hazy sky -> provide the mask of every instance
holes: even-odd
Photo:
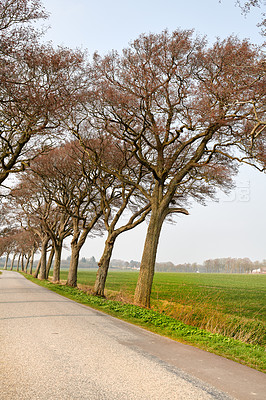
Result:
[[[55,45],[64,45],[72,48],[77,47],[86,48],[91,56],[96,49],[101,55],[113,49],[120,51],[140,34],[146,32],[159,32],[166,28],[171,31],[177,28],[188,29],[194,28],[197,34],[206,35],[210,42],[217,37],[224,38],[234,33],[241,38],[250,38],[253,43],[262,43],[263,40],[256,25],[260,18],[260,10],[254,10],[245,19],[239,8],[234,7],[234,0],[201,0],[136,0],[132,1],[122,0],[43,0],[43,4],[51,14],[48,24],[51,26],[45,38],[53,41]],[[249,257],[252,261],[266,259],[266,175],[258,172],[249,167],[243,167],[236,181],[236,188],[228,197],[222,194],[218,203],[210,202],[204,207],[197,204],[189,209],[191,215],[176,217],[176,224],[165,224],[162,231],[157,257],[157,261],[171,261],[176,264],[186,262],[200,262],[209,258],[232,257]],[[140,260],[147,226],[145,223],[134,230],[121,236],[116,242],[113,258]],[[99,260],[104,243],[104,238],[88,239],[80,255],[89,258],[93,255]],[[65,251],[64,256],[70,254]]]

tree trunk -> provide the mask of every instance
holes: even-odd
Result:
[[[54,245],[55,257],[53,269],[53,282],[60,282],[60,270],[61,262],[62,244],[64,242],[60,241],[57,245]]]
[[[29,252],[26,258],[25,273],[27,273],[27,271],[29,263],[30,258],[30,254]]]
[[[41,259],[40,271],[39,275],[39,279],[43,280],[46,279],[46,266],[47,250],[49,239],[48,237],[45,237],[42,241],[41,256],[40,261]]]
[[[29,274],[32,275],[33,268],[34,256],[35,251],[34,248],[32,248],[31,255],[30,265]]]
[[[50,252],[48,261],[46,267],[46,272],[45,276],[47,276],[44,278],[48,280],[49,276],[49,274],[51,267],[55,252],[54,248],[53,246]]]
[[[33,276],[35,277],[33,278],[37,278],[40,270],[41,264],[41,258],[40,258],[36,267],[36,268],[35,272]]]
[[[83,230],[81,234],[78,231],[74,232],[73,237],[71,243],[71,257],[69,270],[68,277],[66,285],[68,286],[75,287],[77,286],[77,274],[79,259],[79,254],[82,247],[85,242],[89,232],[97,221],[97,219],[96,218],[94,224],[90,224],[92,225],[86,229]]]
[[[146,307],[150,307],[150,297],[152,286],[155,267],[156,256],[160,234],[164,218],[163,217],[163,212],[156,211],[152,211],[148,228],[143,252],[138,280],[135,291],[134,299],[134,303],[141,306]]]
[[[80,220],[73,220],[74,231],[73,236],[71,243],[71,256],[70,265],[67,282],[67,286],[76,287],[77,285],[77,274],[79,258],[79,254],[81,249],[84,244],[89,233],[92,230],[102,214],[102,211],[95,215],[87,227],[80,231],[78,225]]]
[[[12,272],[13,268],[14,262],[15,261],[16,253],[14,253],[11,263],[10,269]]]
[[[10,255],[9,251],[6,256],[5,264],[3,269],[6,270],[7,270],[8,261],[9,259],[9,253]]]
[[[24,271],[24,253],[22,253],[21,260],[21,269],[23,273]]]
[[[106,280],[110,262],[111,257],[115,241],[115,237],[111,237],[106,239],[104,251],[98,264],[99,266],[94,287],[94,294],[98,296],[104,297],[104,292]]]
[[[74,239],[74,243],[72,239],[71,246],[71,257],[69,270],[67,282],[66,284],[69,286],[74,287],[78,286],[77,285],[77,275],[78,265],[79,259],[80,247]]]
[[[17,262],[17,267],[16,271],[18,272],[19,271],[19,267],[21,255],[21,254],[20,252]]]

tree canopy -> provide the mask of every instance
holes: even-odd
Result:
[[[85,129],[76,131],[76,135],[81,141],[91,136],[101,138],[115,137],[121,148],[125,147],[135,159],[149,174],[149,185],[141,181],[137,183],[134,176],[123,175],[119,169],[111,167],[103,162],[102,168],[133,185],[144,195],[151,204],[151,215],[144,250],[135,300],[139,304],[148,305],[157,248],[160,232],[163,222],[168,215],[181,211],[182,202],[187,198],[194,198],[202,200],[215,193],[215,188],[230,188],[232,177],[236,171],[238,161],[252,163],[259,167],[254,157],[254,139],[265,140],[264,106],[265,102],[265,65],[260,49],[245,40],[241,41],[233,36],[223,40],[218,40],[210,47],[204,38],[195,37],[192,31],[177,30],[172,33],[165,31],[159,34],[142,35],[124,49],[122,55],[113,52],[102,58],[96,53],[91,68],[92,81],[90,97],[86,104],[87,119]]]

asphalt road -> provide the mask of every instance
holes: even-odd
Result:
[[[4,271],[0,278],[0,400],[61,400],[134,400],[203,400],[208,399],[227,400],[231,399],[256,400],[265,400],[266,387],[265,374],[195,348],[159,336],[69,300],[34,284],[15,272]]]

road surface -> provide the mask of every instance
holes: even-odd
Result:
[[[7,400],[82,400],[205,400],[209,399],[226,400],[232,399],[251,400],[265,400],[265,375],[257,371],[195,348],[159,336],[67,299],[27,280],[16,272],[4,271],[0,277],[0,400]]]

